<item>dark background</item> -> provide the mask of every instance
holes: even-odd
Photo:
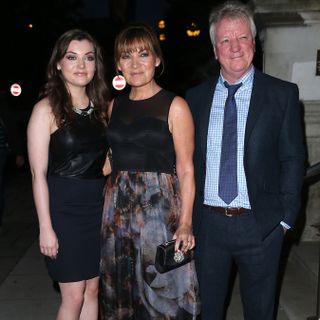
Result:
[[[90,32],[98,41],[103,48],[107,72],[106,77],[109,84],[115,73],[112,62],[114,37],[125,24],[132,21],[145,21],[152,25],[157,34],[164,32],[166,37],[166,41],[161,42],[165,60],[165,70],[162,76],[157,79],[160,85],[183,95],[186,89],[198,83],[219,70],[217,62],[213,59],[213,53],[208,34],[208,17],[210,9],[215,5],[223,2],[218,0],[127,0],[14,0],[1,0],[0,25],[1,44],[0,55],[1,62],[0,83],[0,90],[5,92],[12,108],[16,110],[22,124],[27,122],[32,107],[37,100],[39,90],[45,81],[45,70],[55,41],[63,32],[71,28],[81,28]],[[19,83],[23,89],[20,97],[13,97],[9,91],[12,83]],[[200,29],[200,35],[196,37],[189,37],[185,34],[187,29]],[[165,19],[166,27],[163,31],[158,28],[158,19]],[[30,29],[29,24],[34,25]],[[118,93],[112,91],[113,95]]]

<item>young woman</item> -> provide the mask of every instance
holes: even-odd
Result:
[[[42,99],[34,106],[28,127],[28,150],[33,181],[33,193],[39,221],[41,253],[45,255],[49,274],[53,280],[59,283],[62,301],[57,315],[57,320],[86,319],[98,319],[98,303],[97,299],[100,250],[99,233],[100,235],[104,178],[102,174],[102,169],[107,149],[105,130],[105,109],[108,97],[108,89],[105,83],[101,51],[95,40],[86,32],[79,30],[70,30],[63,34],[56,42],[47,70],[47,82],[41,95]]]

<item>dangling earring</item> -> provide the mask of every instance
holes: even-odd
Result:
[[[155,75],[156,78],[158,78],[163,74],[164,70],[164,65],[161,61],[159,64],[155,65],[156,70]]]
[[[126,81],[124,77],[123,76],[118,74],[118,75],[115,76],[112,81],[112,85],[116,90],[120,90],[124,89],[126,85]]]

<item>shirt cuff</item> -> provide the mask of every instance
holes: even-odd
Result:
[[[282,220],[280,223],[284,228],[288,230],[289,229],[291,229],[291,226],[290,226],[284,222]]]

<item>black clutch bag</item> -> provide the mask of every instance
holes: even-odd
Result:
[[[190,250],[185,253],[181,251],[175,251],[175,240],[171,240],[161,244],[157,246],[155,261],[155,266],[156,270],[160,273],[164,273],[179,267],[189,262],[193,259],[194,255],[194,250]]]

